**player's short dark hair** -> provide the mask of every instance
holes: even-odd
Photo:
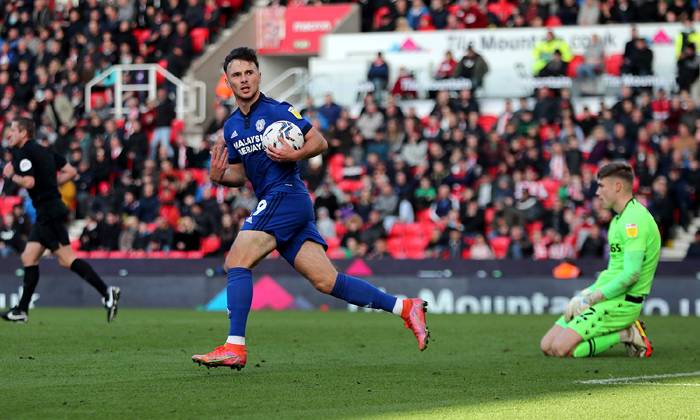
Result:
[[[626,162],[619,161],[607,164],[600,168],[597,175],[598,180],[600,180],[609,177],[615,177],[620,179],[624,181],[631,186],[634,180],[634,175],[633,170],[630,164]]]
[[[223,70],[226,74],[228,65],[234,60],[240,60],[254,63],[258,69],[259,67],[258,58],[255,50],[251,48],[247,47],[239,47],[230,51],[226,57],[223,63]]]
[[[27,132],[27,137],[31,139],[34,138],[35,132],[35,125],[32,119],[24,117],[18,117],[14,119],[14,121],[20,130]]]

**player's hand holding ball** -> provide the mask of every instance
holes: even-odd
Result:
[[[304,136],[298,126],[288,121],[277,121],[266,128],[263,134],[262,143],[269,158],[278,162],[290,162],[300,160],[302,156],[300,151],[304,144]]]

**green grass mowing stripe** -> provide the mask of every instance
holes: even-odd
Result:
[[[596,403],[591,412],[600,417],[616,413],[629,418],[629,403],[654,405],[648,409],[659,416],[679,418],[700,411],[700,388],[612,385],[604,387],[573,382],[614,377],[636,377],[698,370],[699,336],[687,332],[699,330],[700,320],[693,318],[648,318],[649,332],[655,343],[655,354],[649,361],[627,358],[621,345],[605,357],[581,360],[544,358],[538,350],[539,338],[554,321],[554,317],[474,315],[441,315],[428,317],[434,340],[427,352],[419,353],[414,338],[396,317],[377,313],[254,312],[249,323],[249,365],[242,371],[199,368],[190,361],[191,354],[210,350],[225,339],[227,324],[225,314],[170,310],[123,310],[114,324],[106,324],[102,310],[42,309],[31,312],[29,325],[0,324],[0,375],[0,418],[83,418],[97,415],[121,418],[266,418],[445,417],[549,417],[570,414]]]

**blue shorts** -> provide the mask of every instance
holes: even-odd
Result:
[[[286,261],[293,266],[295,258],[304,242],[308,240],[318,243],[327,250],[328,246],[316,228],[313,206],[309,195],[305,193],[271,192],[263,197],[259,202],[257,207],[251,216],[246,219],[241,230],[263,231],[275,237],[277,244],[277,249]]]

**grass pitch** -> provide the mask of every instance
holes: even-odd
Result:
[[[240,372],[222,368],[209,370],[191,363],[190,355],[211,350],[225,339],[227,324],[226,314],[168,310],[135,310],[123,309],[115,323],[108,326],[103,309],[39,309],[31,312],[29,325],[0,324],[0,418],[348,418],[513,418],[695,418],[700,412],[700,320],[696,318],[647,318],[647,323],[657,351],[649,361],[627,358],[621,345],[604,357],[577,360],[544,358],[538,350],[539,338],[553,322],[555,317],[462,315],[428,315],[433,338],[427,351],[419,353],[414,338],[397,317],[375,313],[315,312],[253,313],[248,325],[249,365]],[[652,377],[678,373],[690,373],[679,377]],[[607,381],[602,383],[579,383],[577,381]]]

